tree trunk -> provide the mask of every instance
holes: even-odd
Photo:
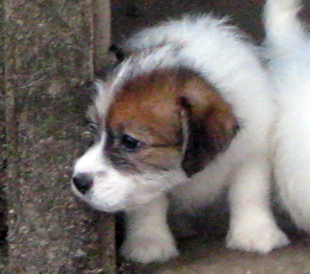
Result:
[[[8,203],[8,223],[9,262],[6,268],[7,274],[72,273],[115,273],[114,236],[113,218],[102,215],[87,208],[81,203],[75,200],[71,192],[70,183],[73,161],[81,152],[81,147],[85,148],[87,140],[79,137],[85,130],[85,114],[90,97],[89,90],[82,85],[93,78],[93,57],[92,3],[88,0],[75,1],[53,0],[28,1],[24,0],[5,0],[5,106],[6,128],[6,192]],[[98,231],[107,231],[104,247],[98,237]],[[107,218],[106,226],[100,222]]]

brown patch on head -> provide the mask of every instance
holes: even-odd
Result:
[[[108,140],[106,149],[113,163],[141,171],[140,167],[167,170],[182,166],[189,177],[199,171],[221,151],[225,149],[235,134],[236,122],[230,106],[221,97],[212,86],[195,73],[187,69],[169,69],[157,71],[137,77],[127,82],[117,94],[109,109],[107,118]],[[137,139],[139,143],[134,143]]]

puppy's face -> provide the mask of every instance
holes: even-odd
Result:
[[[100,132],[97,143],[77,161],[74,174],[74,191],[84,200],[100,210],[109,211],[128,209],[147,202],[175,186],[186,182],[191,176],[200,171],[221,152],[226,149],[235,135],[237,124],[231,108],[221,97],[213,87],[196,74],[186,69],[167,69],[146,74],[127,81],[115,94],[107,107],[101,108],[100,101],[106,100],[102,94],[97,99],[94,117]]]

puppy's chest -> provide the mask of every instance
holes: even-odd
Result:
[[[183,185],[178,186],[170,192],[170,197],[174,205],[179,208],[187,209],[198,208],[207,205],[211,203],[225,190],[229,183],[228,176],[229,178],[230,168],[221,168],[219,164],[214,167],[212,168],[207,168],[195,176],[190,181]]]

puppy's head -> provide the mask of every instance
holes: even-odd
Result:
[[[138,76],[125,82],[119,90],[114,92],[112,100],[110,97],[108,106],[101,109],[100,101],[105,100],[105,96],[101,94],[97,100],[94,117],[100,131],[97,143],[76,162],[74,177],[74,190],[83,199],[95,207],[105,211],[113,211],[125,209],[148,202],[155,197],[177,185],[187,181],[190,177],[199,172],[220,153],[224,151],[229,145],[236,133],[237,123],[231,108],[223,99],[212,85],[190,70],[183,68],[169,68]]]

